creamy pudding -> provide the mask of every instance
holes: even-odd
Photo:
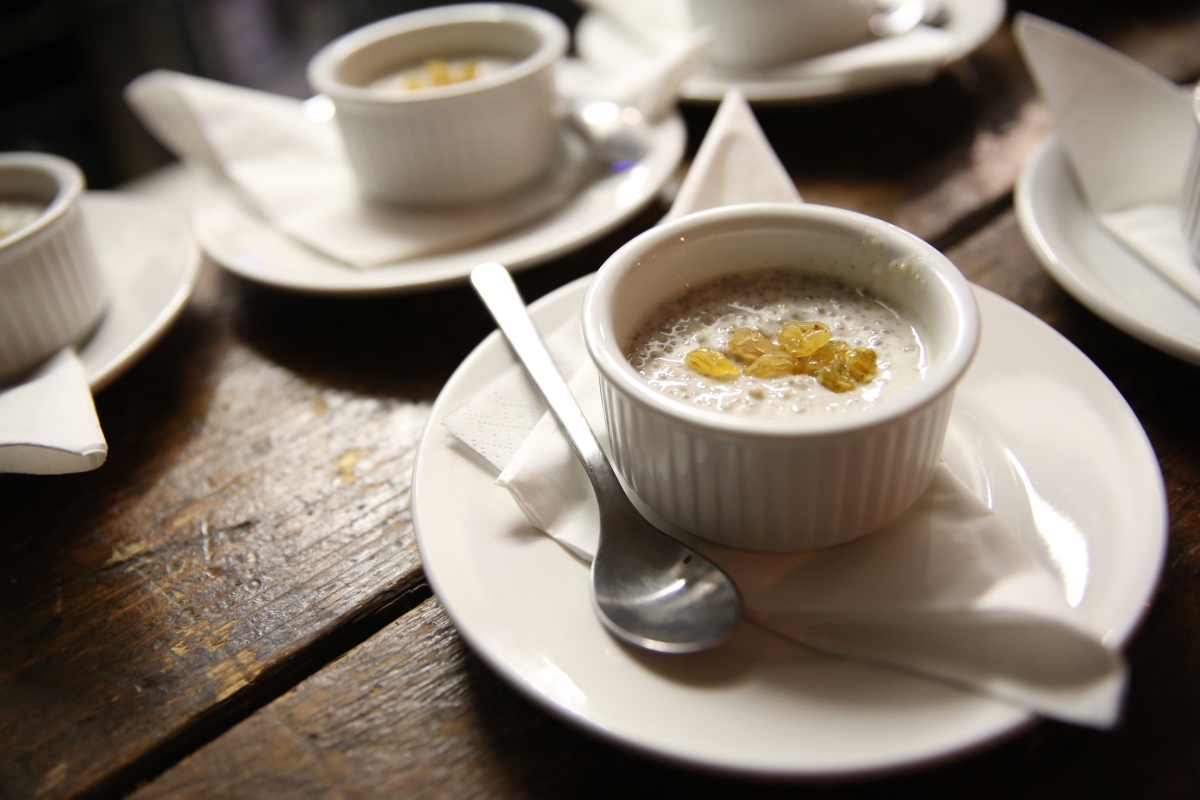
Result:
[[[644,321],[626,352],[630,363],[648,384],[669,397],[722,412],[780,417],[845,411],[873,406],[924,377],[926,356],[917,330],[880,299],[832,278],[813,276],[786,269],[766,269],[732,275],[692,289],[662,307]],[[815,345],[852,354],[857,352],[872,368],[860,370],[849,385],[829,385],[813,366],[804,367],[811,350],[793,348],[789,340],[824,328]],[[799,360],[782,355],[793,367],[780,366],[778,355],[786,348],[802,354]]]
[[[515,60],[491,57],[477,57],[479,58],[428,59],[421,64],[392,73],[370,83],[368,88],[392,91],[408,92],[453,85],[493,75],[516,64]]]

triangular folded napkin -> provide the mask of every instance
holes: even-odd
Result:
[[[1018,15],[1013,27],[1017,41],[1041,95],[1054,113],[1058,134],[1085,201],[1104,227],[1195,302],[1200,304],[1200,267],[1193,259],[1183,230],[1181,204],[1189,157],[1197,132],[1192,113],[1190,93],[1130,58],[1070,28],[1024,12]]]
[[[944,465],[926,494],[895,523],[844,546],[801,554],[761,554],[726,549],[692,540],[732,574],[743,594],[747,618],[789,639],[830,654],[883,664],[950,683],[1047,716],[1094,727],[1111,727],[1119,718],[1126,676],[1123,660],[1081,623],[1045,553],[1034,552]],[[548,533],[580,559],[590,560],[598,527],[596,505],[587,478],[551,416],[515,365],[444,421],[448,430],[491,464],[532,525]],[[792,182],[765,140],[743,98],[735,92],[725,98],[672,211],[672,217],[721,203],[751,201],[727,169],[736,159],[741,176],[769,201],[799,200]],[[582,343],[577,323],[569,323],[549,338],[557,362],[574,370],[571,387],[591,424],[605,442],[597,375]]]
[[[98,420],[83,366],[74,350],[66,347],[42,365],[27,379],[21,383],[0,388],[0,473],[61,474],[89,471],[100,467],[107,458],[107,445]]]
[[[306,245],[353,268],[371,268],[473,245],[553,213],[598,170],[583,143],[566,131],[551,167],[532,185],[496,199],[444,208],[400,208],[368,203],[361,199],[332,114],[332,104],[322,97],[303,101],[165,70],[140,75],[125,90],[126,101],[161,142],[181,159],[214,175],[268,223]],[[694,68],[708,43],[700,38],[658,60],[651,69],[598,79],[575,62],[560,64],[563,92],[636,105],[646,118],[659,122],[675,104],[679,82]]]

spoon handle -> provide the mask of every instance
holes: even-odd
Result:
[[[490,262],[478,265],[472,270],[470,278],[472,284],[543,396],[582,463],[597,493],[620,486],[609,462],[569,387],[553,360],[533,322],[509,272],[501,264]]]

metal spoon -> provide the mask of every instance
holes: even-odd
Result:
[[[869,21],[870,30],[875,35],[881,38],[898,36],[909,32],[937,13],[937,9],[928,8],[926,0],[904,0],[901,2],[881,3],[882,7]]]
[[[574,129],[583,137],[594,156],[616,171],[628,169],[649,152],[651,145],[650,125],[636,107],[624,106],[610,100],[580,98],[570,101],[567,118]]]
[[[654,651],[670,653],[695,652],[715,645],[730,633],[741,617],[741,596],[730,578],[708,559],[654,527],[632,505],[569,388],[547,351],[506,268],[494,262],[474,267],[470,280],[547,402],[568,441],[572,444],[593,485],[600,511],[600,535],[591,570],[594,606],[605,628],[624,642]]]

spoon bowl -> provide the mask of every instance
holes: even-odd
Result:
[[[729,635],[740,620],[742,606],[739,592],[730,577],[706,557],[656,528],[633,506],[531,320],[508,270],[496,263],[486,263],[473,268],[471,282],[546,401],[587,472],[595,492],[600,514],[600,533],[591,571],[594,609],[607,630],[622,641],[649,650],[667,653],[688,653],[712,647]]]

